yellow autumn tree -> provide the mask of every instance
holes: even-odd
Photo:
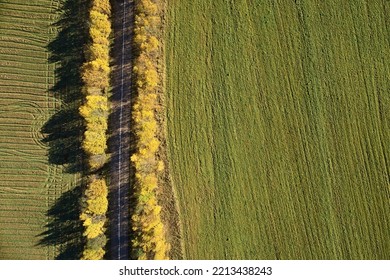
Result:
[[[158,200],[159,183],[157,173],[163,171],[163,163],[156,158],[160,143],[157,137],[159,128],[155,113],[158,104],[157,87],[161,83],[157,68],[158,53],[160,45],[157,34],[160,21],[158,1],[153,0],[136,0],[135,29],[134,43],[138,52],[134,61],[133,71],[136,78],[137,98],[133,107],[132,115],[134,123],[134,131],[137,138],[137,151],[130,157],[136,172],[135,193],[136,203],[131,221],[133,233],[132,245],[134,257],[140,259],[168,259],[169,245],[166,240],[165,229],[161,215],[161,207]]]
[[[111,15],[111,6],[109,1],[105,0],[93,0],[92,6],[91,9],[92,11],[96,11],[102,14],[109,16]]]
[[[105,252],[104,248],[106,244],[105,230],[106,216],[108,205],[107,197],[108,193],[106,182],[96,171],[104,165],[106,160],[107,138],[107,122],[109,110],[108,105],[107,94],[109,86],[109,77],[110,73],[109,62],[109,49],[110,45],[109,38],[111,31],[111,25],[110,21],[111,9],[109,0],[91,0],[91,4],[89,14],[89,29],[90,41],[85,50],[85,62],[81,68],[81,76],[84,84],[81,92],[85,95],[84,103],[80,106],[79,111],[80,115],[84,118],[85,128],[82,146],[87,158],[89,168],[88,172],[89,174],[82,201],[82,212],[79,217],[83,223],[84,229],[84,235],[86,239],[86,245],[83,251],[82,259],[89,260],[98,260],[103,259]]]
[[[101,252],[106,244],[105,231],[106,211],[107,213],[108,203],[107,196],[108,192],[106,183],[104,179],[93,176],[90,180],[90,183],[88,184],[84,194],[84,206],[80,218],[83,222],[85,230],[83,234],[87,239],[86,247],[84,253],[84,259],[88,259],[88,256],[91,256],[91,251],[97,251]]]

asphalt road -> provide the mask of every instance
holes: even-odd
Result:
[[[129,213],[130,171],[130,134],[131,112],[131,43],[133,15],[133,0],[120,0],[112,2],[113,26],[114,42],[112,56],[113,56],[112,69],[112,98],[111,96],[112,111],[109,120],[109,128],[110,138],[108,142],[109,150],[111,155],[110,164],[110,191],[109,200],[110,206],[109,213],[110,225],[108,229],[109,233],[109,241],[108,246],[110,249],[108,255],[108,259],[124,260],[129,259],[130,242],[129,235],[129,225],[130,217]]]

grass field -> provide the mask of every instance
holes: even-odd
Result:
[[[390,44],[390,2],[385,0],[347,1],[330,0],[324,1],[305,0],[285,1],[263,0],[210,1],[202,0],[186,1],[168,0],[167,53],[167,107],[169,152],[172,175],[179,200],[186,258],[195,259],[390,259],[390,187],[389,183],[390,151]]]
[[[56,35],[56,31],[52,25],[58,18],[58,1],[42,0],[29,1],[15,0],[0,0],[0,7],[0,259],[54,259],[58,252],[58,246],[37,246],[49,221],[47,212],[64,191],[71,189],[75,183],[75,175],[65,174],[60,166],[48,164],[48,145],[43,143],[42,127],[61,106],[49,91],[54,82],[54,65],[48,62],[49,54],[47,50],[47,45]]]

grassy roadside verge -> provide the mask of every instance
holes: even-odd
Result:
[[[167,130],[167,114],[166,97],[167,93],[166,82],[166,49],[165,42],[166,38],[167,16],[167,8],[168,4],[166,0],[162,0],[161,3],[161,8],[160,12],[161,24],[159,29],[156,35],[159,39],[160,43],[160,53],[161,55],[157,61],[157,71],[161,82],[157,88],[158,94],[158,102],[159,106],[156,109],[156,118],[159,125],[157,136],[160,142],[160,146],[157,155],[158,159],[164,162],[164,170],[159,175],[159,181],[161,185],[161,192],[159,197],[162,207],[162,217],[164,222],[167,226],[167,239],[170,245],[169,255],[170,259],[184,259],[184,247],[182,235],[182,229],[180,221],[180,211],[174,182],[170,172],[171,169],[170,164],[167,140],[168,131]]]

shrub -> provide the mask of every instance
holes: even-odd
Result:
[[[97,237],[89,240],[89,241],[87,245],[87,249],[98,250],[105,247],[106,243],[107,243],[107,239],[105,235],[100,235]]]
[[[103,259],[105,252],[102,248],[98,248],[100,249],[86,249],[83,251],[83,255],[81,259],[84,260],[99,260]]]
[[[88,165],[92,171],[96,170],[102,167],[106,163],[107,159],[107,155],[105,154],[99,154],[97,155],[90,155],[88,159]]]

